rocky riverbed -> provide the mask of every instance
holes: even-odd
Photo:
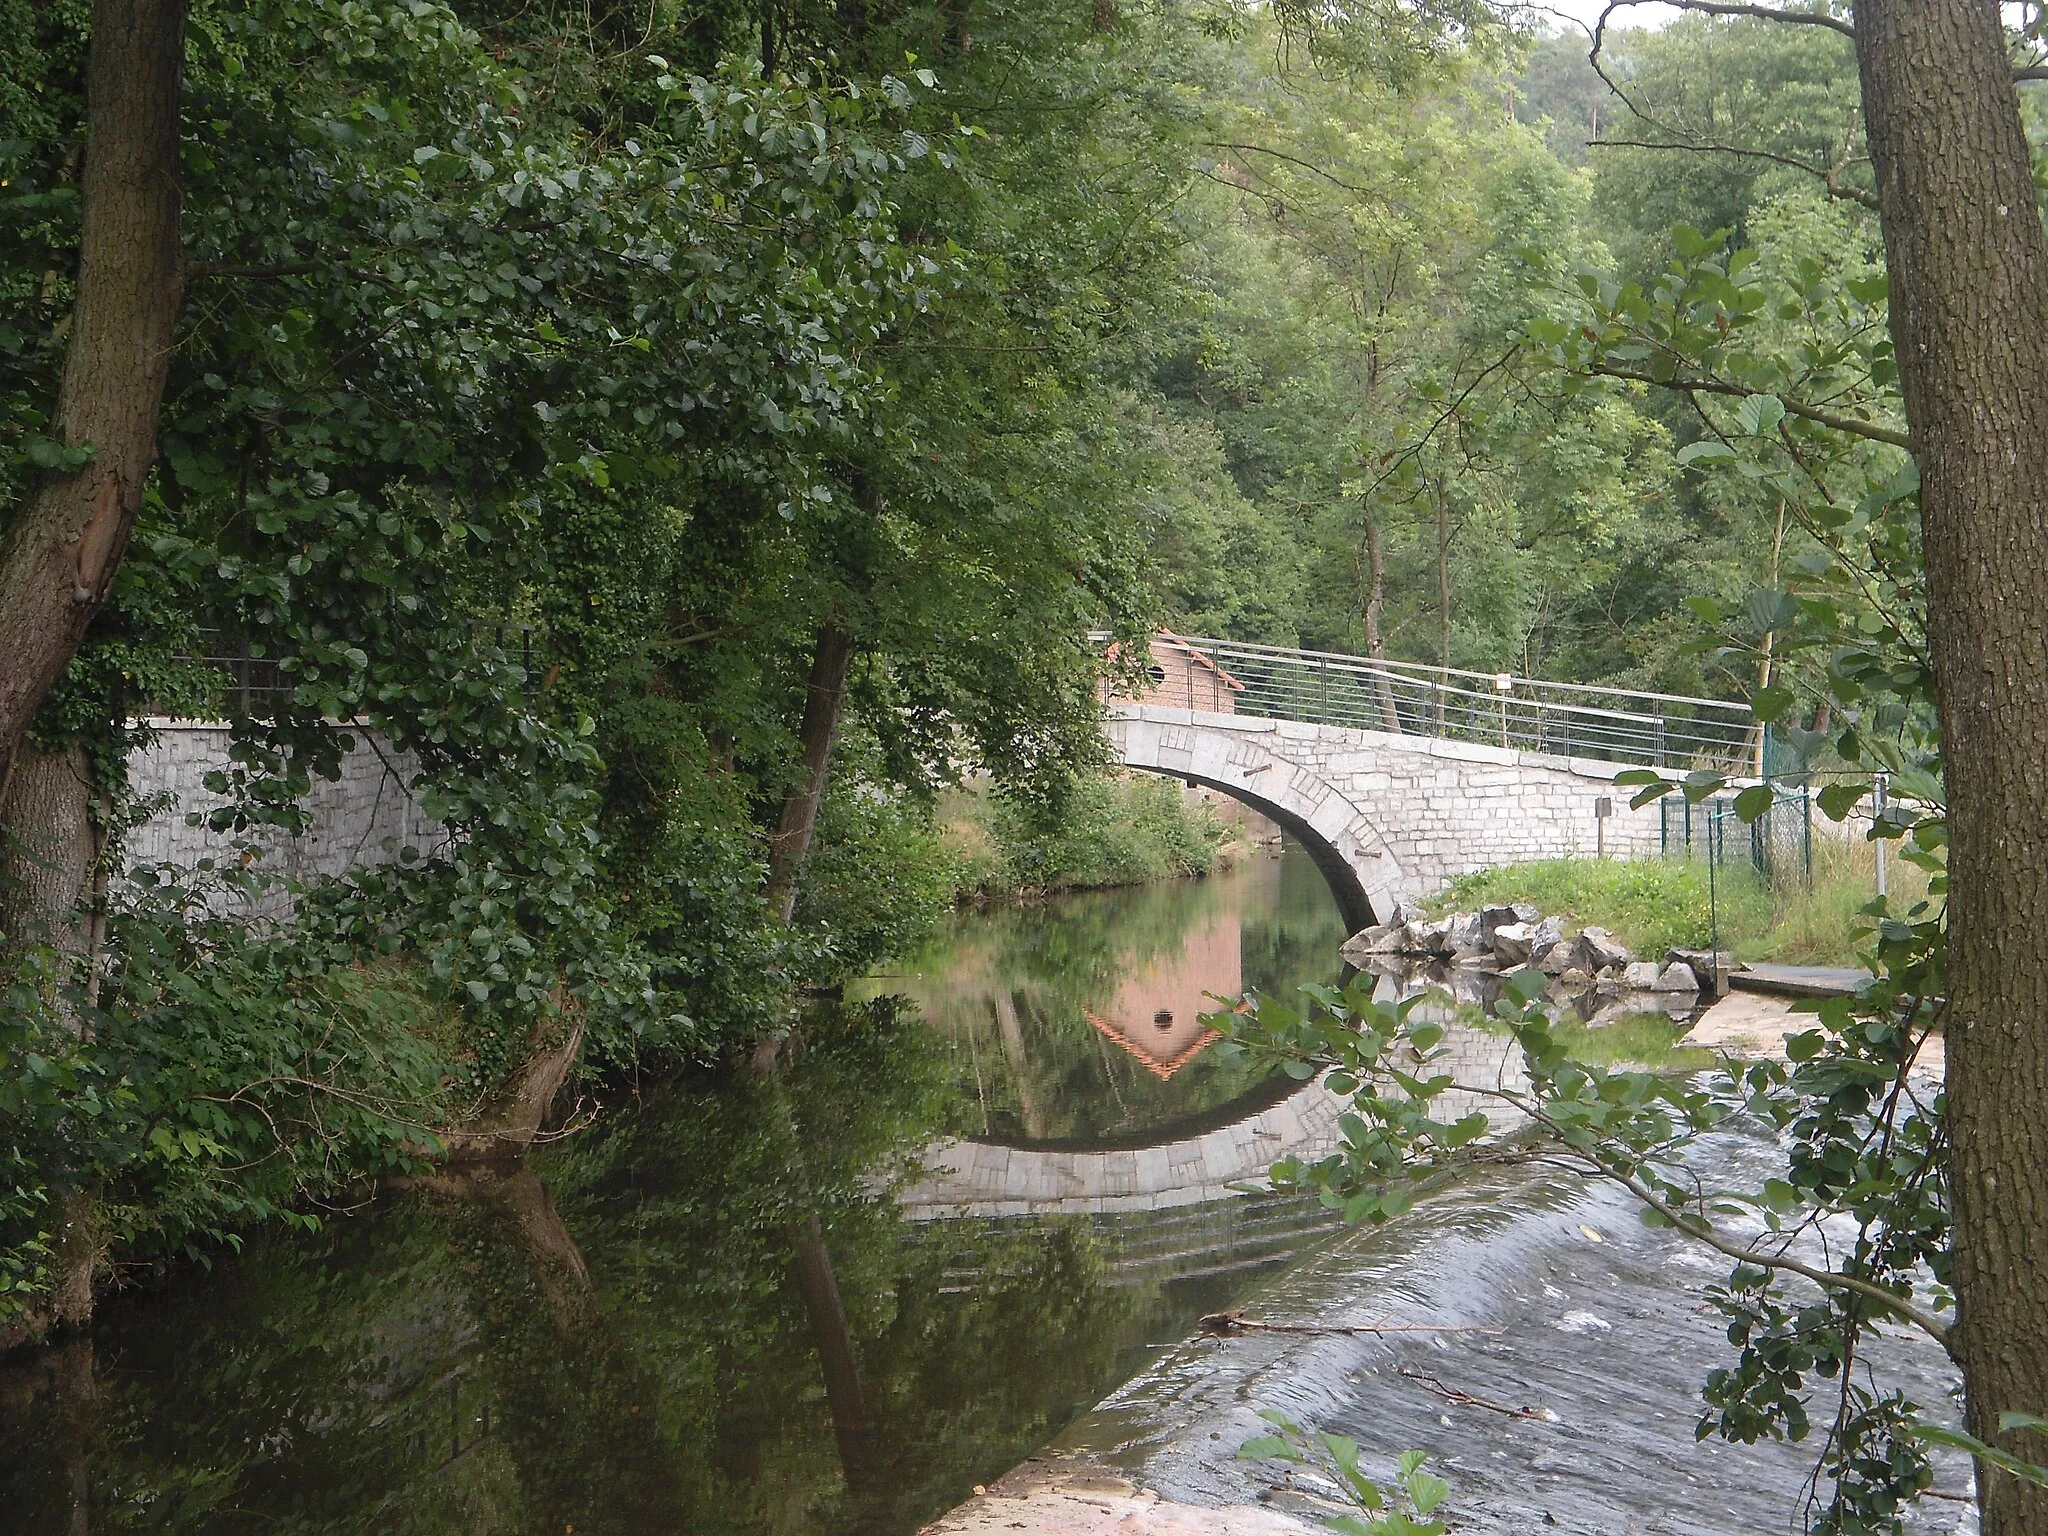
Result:
[[[1341,948],[1346,963],[1387,979],[1389,993],[1402,995],[1435,985],[1459,1001],[1489,1006],[1509,973],[1533,966],[1550,978],[1546,991],[1553,1004],[1596,1026],[1638,1013],[1659,1012],[1683,1018],[1720,993],[1735,963],[1731,955],[1700,950],[1670,949],[1659,959],[1639,958],[1624,941],[1604,928],[1589,926],[1568,934],[1565,920],[1521,902],[1431,918],[1400,908],[1390,922],[1357,932]]]

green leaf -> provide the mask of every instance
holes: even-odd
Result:
[[[1752,696],[1751,705],[1756,718],[1766,721],[1777,721],[1796,703],[1796,696],[1792,689],[1778,684],[1769,684],[1757,689]]]
[[[1922,1440],[1962,1450],[2011,1474],[2022,1481],[2034,1486],[2048,1488],[2048,1468],[2024,1460],[1961,1431],[1937,1425],[1907,1424],[1907,1432]]]
[[[1755,436],[1773,431],[1786,415],[1782,401],[1773,394],[1756,394],[1743,399],[1736,410],[1737,419],[1748,434]]]
[[[1776,790],[1770,784],[1757,784],[1745,788],[1734,799],[1734,809],[1737,817],[1747,824],[1753,823],[1769,812],[1776,799]]]
[[[1675,457],[1679,464],[1688,466],[1717,461],[1733,460],[1737,455],[1733,447],[1716,439],[1704,439],[1687,445],[1678,450]]]

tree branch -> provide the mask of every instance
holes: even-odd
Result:
[[[1856,33],[1852,24],[1824,12],[1795,10],[1741,3],[1727,3],[1723,0],[1610,0],[1601,15],[1596,34],[1604,28],[1610,14],[1623,6],[1648,3],[1663,3],[1679,9],[1724,16],[1748,17],[1787,23],[1821,26],[1854,40]]]
[[[239,264],[208,262],[194,262],[186,264],[185,273],[188,280],[211,278],[270,279],[309,275],[318,270],[317,264],[312,262],[296,262],[266,265],[260,264]]]
[[[1344,181],[1326,170],[1296,156],[1260,145],[1211,141],[1206,147],[1241,153],[1258,153],[1284,161],[1306,170],[1347,191],[1363,196],[1372,195],[1369,189]]]
[[[1832,198],[1853,201],[1876,212],[1880,206],[1876,194],[1843,181],[1838,166],[1823,166],[1766,150],[1698,140],[1688,143],[1674,143],[1613,139],[1587,140],[1587,148],[1618,147],[1682,150],[1701,153],[1720,153],[1763,160],[1800,170],[1821,180]]]
[[[1714,1231],[1671,1206],[1635,1177],[1601,1165],[1597,1159],[1587,1159],[1585,1163],[1626,1188],[1680,1231],[1740,1263],[1797,1274],[1822,1287],[1843,1290],[1867,1298],[1917,1326],[1946,1350],[1950,1350],[1949,1329],[1938,1318],[1898,1294],[1860,1277],[1820,1268],[1786,1256],[1770,1256],[1721,1237]]]
[[[1843,415],[1780,396],[1780,400],[1787,414],[1848,434],[1909,449],[1913,446],[1905,429]],[[1747,398],[1762,392],[1714,379],[1680,378],[1661,380],[1637,371],[1596,366],[1591,371],[1599,376],[1640,383],[1684,393],[1703,393],[1735,398]]]

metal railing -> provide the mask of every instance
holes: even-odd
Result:
[[[1752,772],[1758,744],[1757,726],[1746,704],[1616,687],[1571,684],[1317,651],[1297,650],[1205,638],[1173,636],[1167,642],[1196,653],[1181,677],[1156,678],[1134,702],[1201,709],[1216,708],[1215,667],[1240,686],[1227,690],[1237,714],[1486,743],[1510,749],[1686,770],[1704,768],[1740,773]]]
[[[292,700],[298,679],[274,657],[253,657],[247,640],[219,629],[199,630],[197,651],[172,655],[171,661],[218,675],[219,682],[207,690],[214,707],[224,715],[267,718]],[[534,694],[536,670],[545,662],[548,632],[544,627],[501,620],[473,619],[468,624],[480,643],[487,640],[507,662],[516,658],[526,678],[525,690],[530,699]],[[156,701],[144,701],[141,713],[157,713]]]

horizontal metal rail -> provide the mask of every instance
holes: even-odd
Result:
[[[1681,769],[1704,768],[1744,773],[1754,762],[1758,737],[1752,711],[1742,703],[1599,685],[1582,685],[1204,638],[1172,636],[1161,639],[1195,654],[1180,676],[1156,676],[1137,701],[1198,709],[1227,708],[1239,714],[1484,743],[1508,749]]]

